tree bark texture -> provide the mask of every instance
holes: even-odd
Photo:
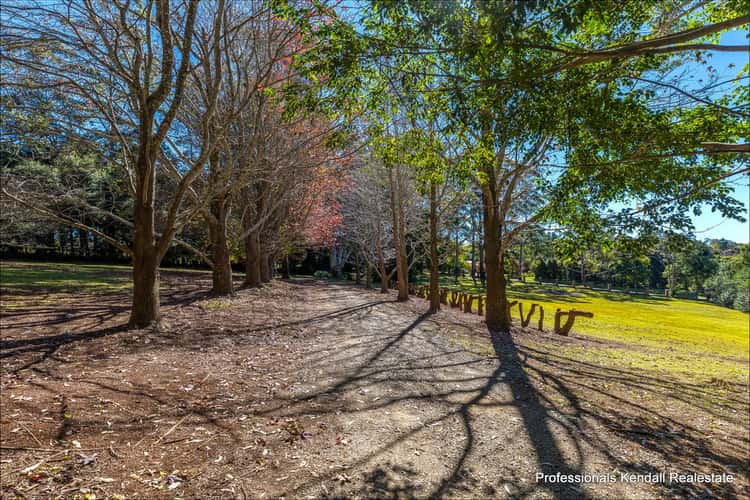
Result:
[[[438,244],[437,209],[437,187],[435,183],[431,183],[430,188],[430,273],[429,300],[430,304],[429,309],[429,313],[435,313],[440,310],[439,270]]]
[[[255,287],[260,286],[261,282],[260,247],[259,236],[258,232],[252,232],[245,239],[246,260],[245,267],[245,279],[242,285],[249,287]]]
[[[212,293],[216,295],[229,295],[233,294],[233,287],[231,261],[230,251],[228,244],[226,223],[227,219],[227,212],[224,200],[217,200],[211,203],[210,209],[212,217],[209,221],[209,234],[212,246],[212,259],[213,263],[212,274]]]
[[[507,309],[506,281],[503,266],[503,254],[501,250],[501,224],[496,195],[492,186],[486,184],[482,189],[484,233],[484,242],[485,264],[487,284],[486,286],[487,296],[485,319],[489,329],[502,332],[509,332],[511,324]]]

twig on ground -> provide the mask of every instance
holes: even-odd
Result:
[[[26,432],[30,434],[32,438],[36,441],[39,446],[43,448],[45,446],[24,423],[19,421],[18,423]]]
[[[189,415],[185,415],[176,423],[163,435],[157,440],[152,444],[152,446],[159,443],[160,442],[167,436],[175,430]]]
[[[140,444],[147,438],[145,437],[143,437],[137,442],[136,443],[132,448],[133,450],[137,449]]]
[[[55,452],[59,451],[58,449],[50,448],[25,447],[5,446],[0,446],[0,450],[7,450],[30,451],[36,451],[51,452]]]
[[[69,450],[65,449],[48,457],[43,459],[33,466],[22,467],[14,472],[22,472],[26,471],[31,468],[30,472],[37,469],[42,465],[48,462],[55,461],[54,458],[60,455],[63,455],[69,452]]]
[[[184,437],[167,441],[164,442],[164,444],[171,444],[179,442],[184,441],[190,438],[192,436],[188,436]]]

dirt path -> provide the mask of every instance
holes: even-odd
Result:
[[[73,322],[62,325],[71,332],[60,338],[59,328],[17,319],[3,323],[3,446],[49,450],[3,450],[3,493],[81,491],[142,496],[163,495],[304,498],[308,497],[603,498],[680,496],[742,498],[748,494],[747,388],[716,389],[653,374],[606,369],[562,354],[560,338],[521,331],[489,340],[480,318],[449,310],[426,317],[421,298],[400,305],[390,296],[346,286],[279,283],[267,289],[244,291],[229,302],[206,299],[178,302],[166,309],[168,328],[163,332],[121,332],[107,329],[122,320],[122,312],[113,313],[92,336],[90,326]],[[734,483],[653,483],[621,480],[619,473],[647,474],[661,472],[733,473]],[[536,473],[615,475],[612,482],[537,482]],[[71,458],[56,470],[48,463],[30,472],[20,471],[66,448]],[[98,452],[96,463],[88,464],[77,455]],[[41,479],[28,476],[44,469]]]
[[[593,473],[616,474],[618,470],[645,473],[670,469],[666,456],[644,450],[635,463],[621,443],[614,444],[610,429],[603,431],[601,423],[584,417],[581,406],[589,406],[566,388],[559,376],[544,376],[529,359],[529,353],[509,336],[499,336],[492,341],[494,352],[484,356],[468,351],[453,341],[456,331],[485,332],[478,321],[467,321],[466,316],[449,310],[433,318],[419,313],[424,304],[418,300],[410,307],[382,300],[378,295],[352,294],[348,288],[311,289],[311,313],[323,304],[336,315],[317,320],[316,333],[304,351],[303,379],[311,382],[305,390],[295,394],[297,401],[286,402],[277,409],[283,416],[297,416],[312,412],[338,415],[350,444],[327,457],[334,461],[343,455],[355,484],[341,484],[334,493],[347,496],[442,496],[474,498],[484,496],[548,496],[580,498],[588,493],[596,497],[655,496],[664,491],[657,485],[616,481],[610,484],[585,485],[574,479],[566,483],[537,482],[536,472],[571,474]],[[287,491],[293,494],[318,495],[321,491],[314,480]],[[636,428],[629,440],[648,441],[650,431]],[[540,385],[554,389],[540,392],[530,380],[530,374],[540,375]],[[691,485],[686,489],[675,486],[671,492],[691,493]],[[628,421],[621,421],[620,429],[629,430]]]

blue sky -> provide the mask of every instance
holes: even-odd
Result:
[[[750,237],[750,223],[744,223],[724,218],[718,213],[711,213],[710,209],[705,211],[699,216],[694,216],[695,235],[698,239],[711,238],[723,238],[747,244]],[[737,76],[748,63],[748,53],[736,52],[719,52],[713,51],[709,64],[716,68],[723,79]],[[750,204],[750,177],[746,174],[731,180],[735,191],[735,197],[745,205],[745,218],[750,219],[748,208]],[[748,44],[748,32],[744,30],[733,30],[722,35],[720,41],[721,45],[739,45]],[[706,78],[706,66],[696,64],[694,67],[696,71],[696,78]],[[748,80],[746,79],[738,84],[749,85]]]

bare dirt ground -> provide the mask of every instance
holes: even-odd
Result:
[[[399,305],[392,296],[347,286],[308,282],[276,283],[263,289],[243,290],[229,300],[207,297],[205,275],[163,273],[170,287],[165,296],[163,331],[122,331],[129,303],[127,294],[87,295],[4,294],[2,313],[1,435],[2,453],[0,489],[3,497],[130,498],[308,498],[331,497],[374,498],[625,498],[748,498],[748,386],[715,387],[678,380],[664,374],[609,369],[565,355],[565,344],[602,343],[581,337],[563,339],[522,329],[490,338],[479,317],[449,310],[427,317],[422,298]],[[619,473],[647,474],[661,472],[733,474],[733,483],[654,483],[621,481]],[[615,482],[537,482],[539,471],[551,474],[613,474]]]

